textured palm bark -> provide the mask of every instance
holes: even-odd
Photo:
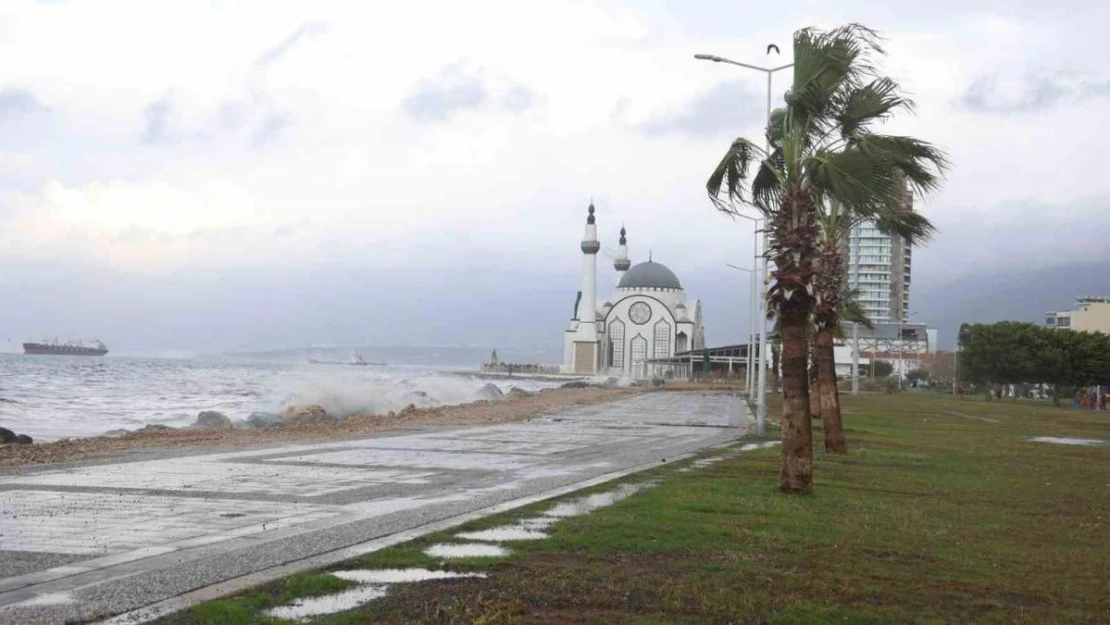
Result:
[[[818,331],[815,342],[815,346],[818,368],[818,384],[816,393],[819,397],[824,422],[825,448],[826,453],[847,453],[847,444],[844,432],[840,406],[835,367],[834,344],[834,335],[832,329],[827,328]]]
[[[845,438],[836,377],[834,347],[834,331],[839,327],[846,303],[845,296],[847,289],[840,244],[835,236],[823,241],[816,271],[816,299],[814,315],[816,330],[814,345],[815,368],[817,375],[817,383],[810,391],[817,399],[824,423],[825,451],[831,453],[847,453],[847,444]]]
[[[811,352],[811,361],[808,374],[809,376],[809,388],[810,392],[809,397],[810,411],[813,419],[820,420],[822,417],[821,406],[822,408],[821,399],[819,392],[819,377],[817,357],[817,353],[814,348]]]
[[[807,329],[809,315],[805,307],[793,305],[780,313],[782,337],[782,407],[781,428],[783,459],[779,491],[786,493],[812,493],[813,463],[812,424],[809,408]]]
[[[814,301],[814,275],[818,254],[817,244],[819,233],[816,206],[808,191],[799,189],[785,193],[779,209],[769,221],[769,252],[775,266],[768,295],[770,309],[776,312],[779,320],[782,344],[782,403],[781,424],[783,455],[780,490],[785,493],[812,493],[813,465],[812,419],[809,408],[808,349],[809,328]]]

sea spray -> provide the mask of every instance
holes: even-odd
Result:
[[[218,410],[235,421],[244,421],[254,412],[275,414],[293,403],[318,404],[337,415],[399,411],[409,404],[426,405],[462,404],[478,400],[478,390],[491,380],[477,375],[460,375],[429,367],[316,365],[300,362],[240,362],[107,357],[94,363],[66,357],[38,359],[0,355],[0,378],[4,383],[3,397],[14,402],[0,404],[0,426],[24,432],[40,443],[60,438],[94,436],[117,429],[136,430],[152,423],[183,428],[195,422],[200,411]],[[532,392],[561,385],[566,379],[540,379],[516,377],[492,380],[503,392],[513,385]]]

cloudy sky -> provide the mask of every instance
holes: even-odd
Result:
[[[788,61],[793,30],[860,20],[888,37],[886,68],[918,100],[918,115],[894,122],[890,130],[917,135],[946,147],[956,164],[942,192],[918,205],[942,230],[915,258],[915,288],[922,292],[975,275],[1012,274],[1107,257],[1110,245],[1110,181],[1103,158],[1110,144],[1110,76],[1102,51],[1110,11],[1103,2],[1072,0],[1030,3],[1018,11],[1006,2],[795,2],[753,9],[751,3],[683,0],[453,1],[5,0],[0,4],[0,302],[0,352],[41,335],[97,335],[120,350],[177,351],[299,346],[320,343],[513,346],[558,345],[580,281],[580,240],[585,206],[594,199],[604,247],[613,251],[620,223],[626,223],[634,263],[651,253],[677,273],[691,295],[705,300],[710,343],[739,341],[747,324],[745,278],[723,264],[751,262],[751,225],[717,216],[704,196],[703,181],[733,136],[758,136],[766,85],[759,74],[691,58],[701,51],[762,64],[767,43],[778,43]],[[599,279],[604,299],[615,275],[603,252]]]

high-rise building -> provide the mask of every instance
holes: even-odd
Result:
[[[899,236],[882,233],[872,221],[863,221],[851,228],[848,237],[846,257],[849,289],[858,290],[858,300],[873,323],[896,323],[907,320],[909,312],[909,297],[911,281],[911,245]],[[912,210],[912,195],[907,187],[904,197],[905,210]]]

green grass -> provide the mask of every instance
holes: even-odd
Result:
[[[451,562],[452,569],[488,571],[490,577],[394,586],[389,596],[361,609],[314,622],[332,625],[362,623],[729,623],[774,624],[1107,623],[1110,616],[1110,449],[1034,444],[1023,439],[1040,435],[1110,439],[1110,415],[1053,408],[1047,403],[963,401],[936,395],[904,394],[844,398],[851,454],[837,457],[818,453],[816,493],[806,498],[777,494],[779,449],[748,452],[691,472],[677,472],[678,465],[664,466],[631,479],[659,479],[659,485],[595,513],[556,523],[548,540],[513,544],[511,558]],[[301,583],[278,582],[233,598],[207,603],[165,621],[177,624],[268,623],[256,615],[276,601],[325,591],[322,575],[306,575]],[[374,553],[332,568],[443,565],[420,552],[442,534]],[[480,529],[533,514],[551,504],[538,505],[471,524],[465,529]]]

